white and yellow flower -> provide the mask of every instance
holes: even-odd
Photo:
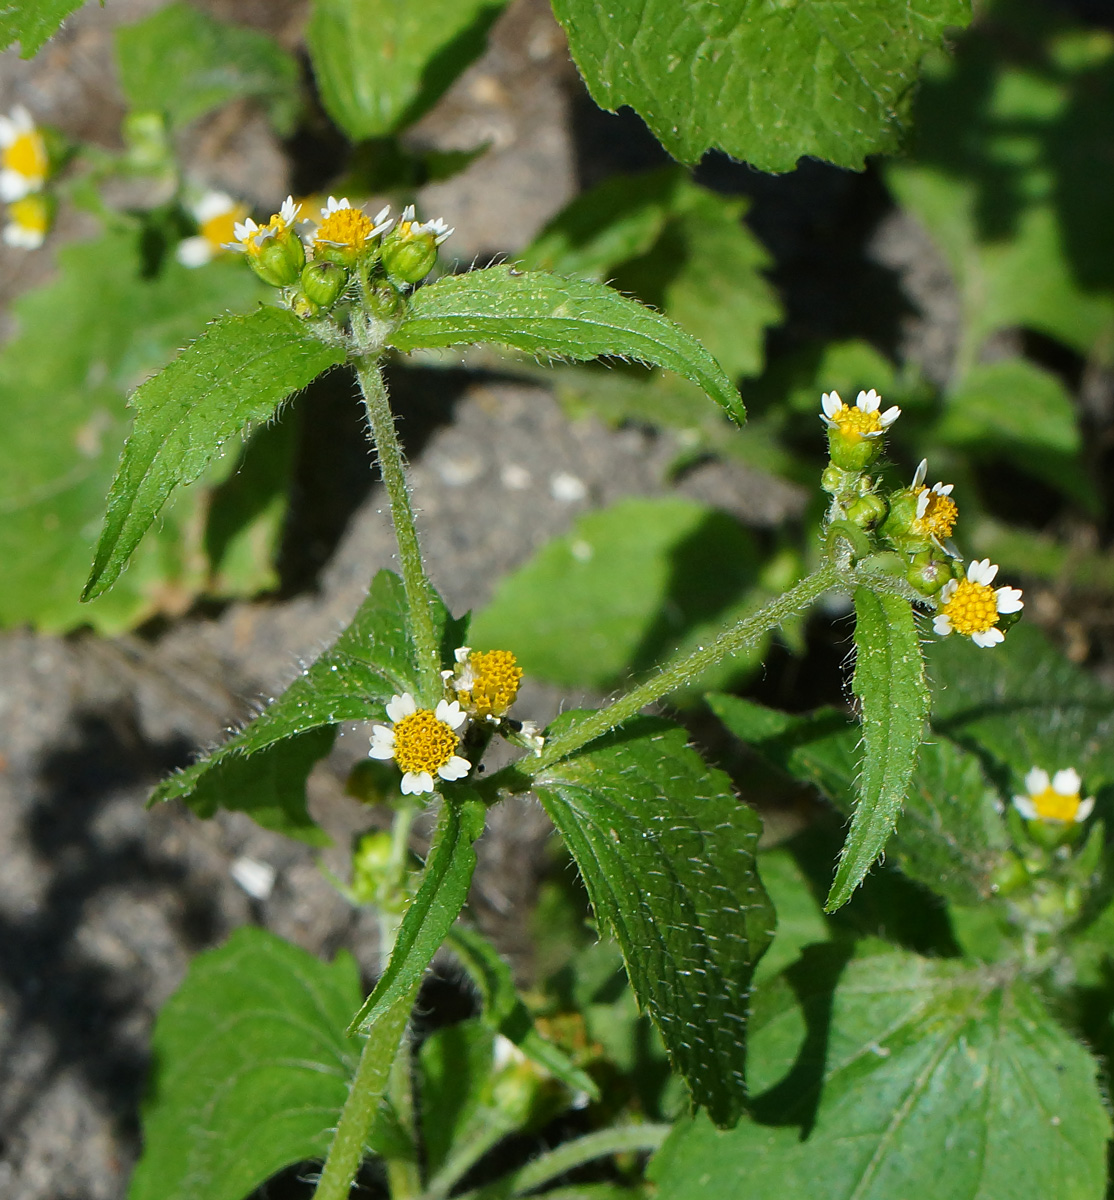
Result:
[[[845,436],[871,439],[880,437],[900,416],[902,410],[897,406],[892,406],[880,413],[881,397],[874,389],[859,392],[854,406],[847,406],[836,391],[823,394],[821,418],[829,429],[835,428]]]
[[[49,173],[50,163],[46,142],[28,110],[21,105],[16,105],[7,116],[0,116],[0,201],[13,202],[42,189]]]
[[[348,199],[330,196],[321,211],[321,218],[311,237],[311,245],[315,256],[331,258],[351,267],[373,241],[390,229],[394,222],[389,215],[389,205],[381,209],[372,219],[360,208],[353,207]]]
[[[958,517],[958,508],[951,496],[954,485],[937,482],[930,489],[923,484],[927,473],[927,459],[922,459],[914,476],[912,490],[916,498],[915,516],[911,528],[913,534],[929,538],[938,544],[942,544],[952,533]]]
[[[269,240],[284,237],[299,218],[300,205],[295,202],[292,196],[288,196],[282,203],[279,213],[273,214],[269,222],[262,227],[249,217],[241,221],[233,221],[232,234],[235,240],[224,244],[225,248],[248,253],[262,249]]]
[[[7,208],[8,220],[3,229],[2,237],[5,244],[24,249],[37,249],[42,245],[51,223],[52,206],[48,198],[40,193],[32,193],[12,203]]]
[[[435,710],[419,709],[411,693],[395,694],[385,708],[392,726],[375,725],[371,735],[370,757],[382,760],[394,759],[403,773],[401,793],[416,795],[433,792],[436,786],[435,777],[448,781],[461,779],[470,772],[472,764],[456,753],[459,746],[459,731],[468,718],[457,702],[440,701]]]
[[[253,271],[268,284],[277,287],[287,287],[297,283],[305,264],[305,247],[293,227],[299,216],[300,206],[289,195],[267,224],[260,226],[251,217],[233,224],[234,242],[225,243],[226,248],[243,252]]]
[[[200,267],[230,249],[248,213],[248,208],[224,192],[207,191],[189,208],[199,227],[198,234],[180,241],[176,249],[176,257],[182,265],[192,268]]]
[[[1074,768],[1061,769],[1050,779],[1048,772],[1042,768],[1033,767],[1024,779],[1026,794],[1013,796],[1013,805],[1026,820],[1039,820],[1062,824],[1083,823],[1094,809],[1094,798],[1080,799],[1082,779]]]
[[[417,222],[416,217],[416,206],[408,205],[403,209],[396,231],[397,236],[401,238],[416,238],[432,234],[435,246],[440,246],[456,229],[450,228],[442,218],[436,218],[423,222]]]
[[[976,645],[987,648],[1004,641],[1004,634],[997,626],[999,615],[1019,612],[1023,608],[1022,591],[1011,587],[991,588],[999,568],[985,559],[969,563],[965,579],[948,581],[940,592],[938,612],[934,620],[934,631],[941,636],[947,636],[954,632],[970,637]]]
[[[475,651],[465,645],[455,650],[456,670],[441,673],[453,689],[461,706],[475,718],[497,722],[504,716],[515,701],[523,673],[513,653],[505,650]]]

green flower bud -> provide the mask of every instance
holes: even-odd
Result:
[[[249,264],[258,276],[271,286],[286,287],[298,282],[305,263],[305,249],[300,239],[287,229],[278,234],[264,239],[257,245],[252,243],[247,249],[247,257]]]
[[[847,508],[847,519],[862,529],[870,529],[885,517],[888,510],[887,502],[883,497],[875,493],[867,493],[851,503]]]
[[[379,281],[365,289],[364,297],[367,310],[371,316],[384,321],[391,321],[401,315],[406,303],[405,296],[389,282]]]
[[[343,266],[331,261],[316,261],[305,266],[301,275],[301,293],[320,308],[330,308],[337,300],[348,283],[348,272]]]
[[[312,319],[320,314],[320,306],[307,296],[303,290],[299,289],[291,299],[290,306],[293,312],[302,319]]]
[[[413,206],[407,206],[397,225],[383,241],[381,253],[383,267],[392,283],[401,288],[418,283],[431,271],[437,260],[439,246],[452,232],[440,218],[420,224],[416,220]]]
[[[916,554],[905,578],[913,588],[925,596],[935,596],[949,580],[954,577],[954,567],[950,559],[932,551],[923,551]]]

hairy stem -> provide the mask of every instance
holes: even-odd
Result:
[[[424,569],[405,472],[402,452],[381,369],[376,359],[367,358],[357,361],[357,372],[384,485],[388,494],[399,555],[400,568],[410,613],[411,630],[417,653],[423,703],[431,706],[440,695],[440,653],[434,620],[434,593]]]

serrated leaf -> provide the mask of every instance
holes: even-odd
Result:
[[[966,25],[972,14],[967,0],[943,0],[927,8],[910,6],[902,0],[871,0],[853,5],[818,3],[776,9],[755,0],[723,0],[715,4],[645,0],[615,6],[598,0],[554,0],[554,11],[568,33],[571,52],[597,104],[611,111],[630,104],[674,157],[695,164],[707,149],[718,148],[765,171],[790,171],[802,155],[814,156],[860,170],[867,154],[896,150],[908,117],[909,100],[922,56],[938,45],[948,27]]]
[[[923,737],[929,697],[924,677],[924,662],[911,603],[894,595],[879,594],[860,587],[855,592],[856,627],[855,632],[856,660],[853,689],[860,702],[863,737],[863,759],[856,807],[825,908],[830,911],[844,905],[885,847],[905,801]]]
[[[326,370],[344,360],[344,351],[317,340],[294,314],[284,309],[262,306],[248,316],[223,316],[156,376],[140,386],[131,399],[137,415],[109,493],[105,522],[83,598],[93,599],[112,586],[174,488],[195,481],[229,438],[271,417],[282,402]]]
[[[393,345],[403,351],[491,341],[536,355],[584,360],[609,356],[633,359],[673,370],[696,383],[741,424],[746,412],[736,389],[710,353],[692,336],[664,316],[599,283],[503,266],[497,266],[443,278],[415,292],[403,322],[390,338]]]
[[[305,839],[311,826],[305,808],[304,784],[314,762],[330,750],[337,723],[383,716],[383,707],[393,694],[418,691],[418,679],[414,648],[409,635],[405,594],[401,581],[389,572],[380,570],[355,617],[336,642],[254,721],[198,762],[163,781],[152,794],[151,804],[180,798],[201,816],[210,816],[219,808],[247,811],[263,825]]]
[[[263,930],[243,927],[222,946],[197,955],[186,978],[159,1015],[153,1039],[154,1084],[143,1114],[144,1152],[131,1181],[128,1200],[240,1200],[288,1163],[325,1157],[360,1053],[360,1041],[346,1035],[347,1020],[360,997],[357,964],[343,951],[330,966]]]
[[[710,769],[686,744],[686,731],[661,720],[640,718],[536,777],[535,791],[576,860],[599,921],[610,927],[619,943],[634,991],[660,1030],[674,1066],[685,1077],[694,1098],[720,1126],[737,1121],[744,1104],[743,1041],[749,986],[754,967],[772,936],[772,911],[755,869],[755,849],[760,823],[756,814],[737,801],[724,774]]]
[[[384,135],[418,119],[484,48],[489,27],[507,0],[425,0],[421,6],[398,4],[388,0],[314,0],[306,38],[315,77],[326,111],[353,142]]]
[[[486,810],[481,801],[472,798],[463,788],[457,788],[452,798],[443,799],[441,813],[417,891],[404,914],[388,964],[373,990],[350,1022],[350,1031],[368,1030],[417,987],[429,963],[446,938],[465,903],[476,863],[473,844],[484,831]]]
[[[58,29],[66,17],[81,7],[83,0],[6,0],[0,12],[0,49],[6,48],[16,41],[20,42],[20,58],[27,59],[32,58]]]
[[[59,249],[57,277],[20,297],[13,308],[19,331],[0,351],[0,553],[5,563],[5,585],[0,594],[0,625],[29,622],[51,633],[90,623],[100,632],[114,634],[160,610],[180,611],[205,583],[205,565],[200,545],[207,494],[199,487],[163,511],[163,520],[137,554],[131,571],[114,593],[86,606],[78,603],[103,515],[104,501],[127,426],[124,394],[165,363],[179,346],[200,334],[215,310],[250,306],[259,294],[259,282],[239,264],[216,262],[201,270],[186,269],[169,256],[154,275],[145,270],[137,236],[121,230]]]
[[[116,33],[116,54],[121,88],[132,110],[164,113],[172,127],[179,127],[240,97],[254,97],[266,102],[279,133],[291,133],[297,112],[299,72],[295,59],[270,38],[257,31],[221,22],[182,0],[178,0],[143,20],[119,28]]]
[[[540,1034],[529,1011],[518,994],[510,969],[489,941],[473,928],[457,927],[450,932],[448,942],[458,959],[480,991],[483,1003],[483,1018],[492,1028],[515,1044],[527,1058],[543,1068],[574,1092],[583,1092],[594,1100],[599,1098],[599,1090],[591,1077],[574,1065],[562,1049]]]
[[[703,1200],[744,1194],[750,1200],[819,1196],[853,1200],[984,1200],[1043,1195],[1065,1200],[1099,1200],[1105,1193],[1106,1145],[1110,1127],[1091,1056],[1052,1020],[1032,986],[959,964],[891,953],[852,961],[840,975],[844,950],[817,947],[755,1002],[748,1065],[753,1091],[752,1116],[727,1133],[715,1130],[703,1116],[680,1124],[651,1163],[649,1175],[668,1200]]]
[[[474,619],[469,637],[477,647],[509,647],[528,675],[567,686],[609,687],[626,674],[648,670],[681,644],[693,644],[711,635],[752,598],[760,559],[752,534],[727,515],[680,497],[627,499],[579,518],[571,533],[551,541],[517,571],[503,578],[490,605]],[[748,653],[728,660],[714,675],[720,686],[762,660],[762,644]]]

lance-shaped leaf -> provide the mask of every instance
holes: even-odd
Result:
[[[350,1023],[350,1031],[367,1030],[385,1014],[413,992],[432,958],[445,940],[465,903],[476,863],[474,844],[484,830],[486,808],[463,788],[457,788],[451,798],[443,800],[441,813],[418,889],[403,917],[388,964],[373,990]]]
[[[226,944],[195,957],[184,983],[161,1011],[153,1038],[154,1081],[143,1115],[144,1151],[131,1182],[128,1200],[241,1200],[288,1163],[325,1157],[360,1053],[360,1041],[346,1035],[346,1024],[361,991],[356,963],[344,952],[330,966],[263,930],[246,927],[234,932]]]
[[[855,633],[856,659],[853,689],[860,702],[863,733],[863,759],[857,803],[826,906],[829,912],[844,905],[884,848],[901,813],[922,741],[929,697],[924,676],[924,661],[910,601],[860,588],[855,593],[856,626]]]
[[[627,358],[668,368],[695,382],[741,424],[746,413],[737,390],[708,350],[673,321],[602,284],[498,265],[439,280],[415,292],[404,320],[391,337],[392,344],[404,351],[490,341],[536,355],[582,360],[609,356]]]
[[[173,490],[198,478],[228,439],[271,417],[285,398],[307,386],[318,375],[344,360],[344,350],[321,343],[291,311],[263,306],[248,316],[223,316],[163,370],[138,388],[132,400],[137,415],[109,493],[105,523],[82,599],[92,599],[110,587]]]
[[[921,58],[939,44],[948,26],[963,26],[972,18],[969,0],[941,0],[931,5],[910,5],[904,0],[860,0],[856,4],[820,3],[773,6],[757,0],[719,0],[715,3],[678,3],[674,0],[634,0],[611,4],[601,0],[554,0],[554,12],[567,31],[573,56],[597,104],[612,111],[627,104],[638,112],[670,153],[682,162],[697,163],[706,149],[717,148],[767,171],[790,171],[803,154],[861,170],[866,154],[895,150],[899,144]]]
[[[380,571],[353,620],[334,645],[296,679],[286,691],[247,726],[200,761],[168,778],[155,789],[151,803],[180,798],[201,816],[210,816],[219,808],[246,811],[262,825],[305,840],[321,840],[305,809],[305,781],[315,761],[329,752],[338,722],[382,717],[384,704],[394,694],[418,690],[415,654],[408,628],[405,595],[401,581],[388,571]]]
[[[72,12],[81,7],[83,0],[6,0],[0,11],[0,50],[19,40],[21,49],[20,57],[27,59],[32,58]]]
[[[738,1119],[744,1105],[743,1044],[750,981],[756,963],[772,936],[773,913],[754,866],[760,821],[755,813],[737,801],[724,774],[710,769],[686,744],[686,732],[664,721],[642,717],[538,776],[535,790],[578,863],[598,919],[615,932],[638,1000],[658,1025],[675,1068],[685,1076],[696,1102],[706,1107],[715,1123],[728,1126]]]
[[[838,1198],[842,1200],[984,1200],[1044,1196],[1065,1200],[1097,1200],[1105,1194],[1107,1139],[1111,1130],[1092,1057],[1049,1016],[1033,986],[959,963],[894,953],[878,954],[844,965],[845,949],[815,946],[755,1000],[748,1057],[753,1115],[728,1132],[717,1131],[702,1116],[678,1126],[649,1167],[660,1196],[675,1200]]]

